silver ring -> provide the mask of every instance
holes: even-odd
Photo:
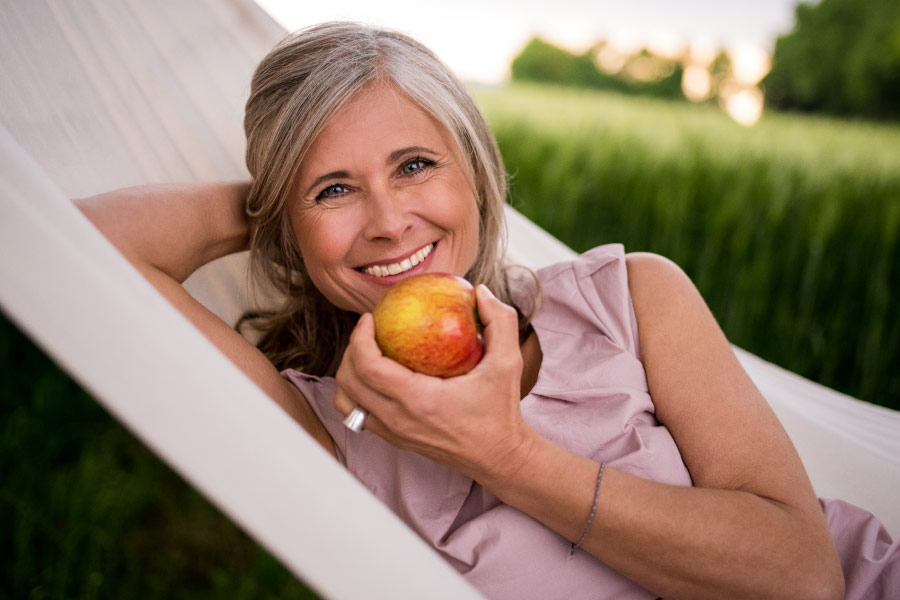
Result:
[[[358,406],[356,406],[346,417],[343,421],[343,424],[349,429],[357,433],[361,431],[365,420],[368,414],[366,410]]]

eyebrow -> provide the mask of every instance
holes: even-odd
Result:
[[[397,161],[407,155],[423,153],[428,154],[435,155],[439,154],[433,150],[423,146],[410,146],[391,151],[385,163],[389,165]],[[326,181],[334,179],[345,179],[350,177],[349,171],[339,170],[324,174],[316,178],[308,187],[305,195],[309,195],[320,185]]]
[[[387,164],[393,163],[399,160],[404,156],[410,154],[426,153],[434,155],[437,154],[435,151],[423,146],[411,146],[392,151],[388,158]]]
[[[341,179],[348,178],[350,174],[346,171],[341,170],[335,171],[317,177],[308,187],[305,195],[311,194],[323,182],[333,179]]]

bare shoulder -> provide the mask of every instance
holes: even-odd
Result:
[[[731,347],[699,292],[685,272],[670,259],[651,253],[633,253],[626,256],[628,283],[638,327],[641,354],[651,385],[662,375],[671,376],[677,374],[686,377],[692,372],[696,378],[697,372],[693,370],[697,365],[713,361],[718,364],[734,364]],[[669,395],[659,390],[657,405],[662,401],[664,410]]]
[[[713,319],[703,299],[688,275],[673,261],[660,255],[646,252],[626,254],[626,262],[629,289],[638,322],[646,329],[674,318],[680,321],[687,316],[684,311],[689,311],[692,315],[717,329]]]
[[[648,252],[634,252],[626,255],[626,264],[630,289],[632,293],[636,291],[641,294],[661,293],[681,291],[682,292],[695,291],[694,286],[687,274],[673,261],[661,255]]]

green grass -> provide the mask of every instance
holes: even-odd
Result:
[[[520,85],[497,90],[480,90],[475,94],[496,134],[510,173],[513,205],[579,252],[606,242],[623,242],[629,251],[653,251],[672,258],[692,277],[732,342],[760,356],[821,383],[874,403],[900,409],[900,320],[897,309],[900,298],[900,127],[787,115],[767,115],[752,129],[737,125],[715,107],[633,98],[588,91]]]
[[[160,461],[75,384],[4,318],[0,318],[0,515],[0,597],[22,599],[127,599],[266,598],[302,599],[316,598],[274,559]]]

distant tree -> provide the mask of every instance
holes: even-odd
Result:
[[[796,24],[791,33],[778,39],[774,51],[771,71],[763,81],[768,105],[778,108],[885,119],[900,119],[900,3],[896,0],[822,0],[819,4],[799,4],[796,8]]]
[[[671,73],[656,80],[645,82],[636,82],[629,85],[628,93],[651,96],[658,98],[686,100],[682,87],[682,82],[684,74],[684,66],[680,63],[672,64]]]
[[[683,71],[681,64],[673,64],[669,74],[657,79],[646,81],[632,79],[625,75],[610,75],[599,69],[594,58],[594,48],[580,54],[573,53],[538,38],[533,38],[514,59],[511,65],[511,73],[513,80],[538,82],[572,86],[611,90],[623,93],[649,95],[659,97],[685,99],[681,90],[681,82]],[[660,60],[645,50],[641,56]]]
[[[590,51],[580,54],[575,54],[535,37],[525,47],[514,59],[511,65],[511,75],[514,80],[539,82],[584,87],[614,89],[622,92],[625,87],[621,81],[598,70]]]

